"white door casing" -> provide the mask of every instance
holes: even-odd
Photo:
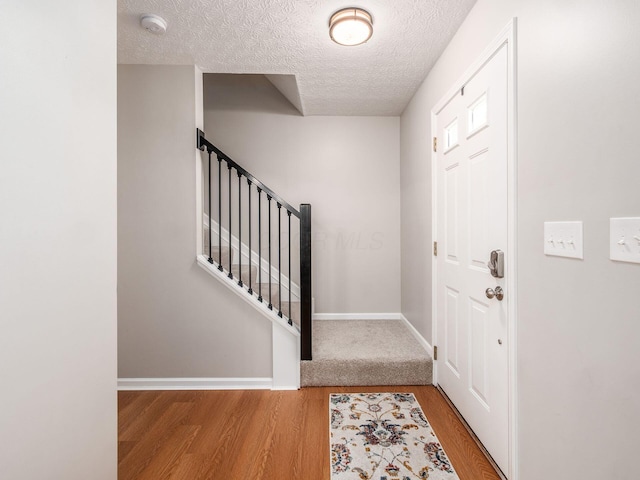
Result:
[[[514,37],[515,25],[513,21],[454,88],[432,111],[432,129],[439,145],[432,159],[434,196],[433,237],[438,243],[438,253],[433,262],[434,343],[438,348],[434,380],[447,394],[503,472],[511,479],[515,479],[515,227],[515,192]],[[487,266],[491,250],[504,251],[506,265],[504,278],[493,278]],[[503,300],[487,298],[486,289],[499,287],[506,293]]]

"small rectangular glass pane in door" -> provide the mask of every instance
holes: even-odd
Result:
[[[445,150],[449,150],[458,144],[458,121],[456,117],[444,130],[445,132]]]
[[[488,113],[487,104],[487,96],[486,92],[471,105],[468,110],[469,126],[469,132],[472,133],[487,124]]]

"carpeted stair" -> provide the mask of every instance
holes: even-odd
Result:
[[[279,298],[279,287],[277,282],[272,282],[271,287],[271,302],[273,310],[277,313],[280,308],[284,316],[291,319],[295,324],[299,326],[300,312],[300,302],[296,301],[292,301],[290,307],[288,299],[288,292],[283,291],[282,298]],[[251,267],[251,287],[253,290],[253,295],[257,298],[261,295],[265,304],[269,306],[269,282],[258,283],[258,269],[255,265]],[[231,272],[236,282],[241,278],[243,282],[243,287],[248,290],[249,286],[249,265],[245,264],[241,265],[234,263],[234,252],[232,249],[231,254]],[[221,254],[222,265],[226,273],[228,272],[229,260],[229,248],[223,246],[220,253],[219,247],[213,245],[212,250],[212,258],[217,264]],[[203,255],[209,255],[208,240],[208,236],[205,234],[205,245]]]
[[[301,361],[301,386],[347,386],[386,385],[427,385],[432,383],[432,360],[401,320],[322,320],[313,322],[313,361]]]

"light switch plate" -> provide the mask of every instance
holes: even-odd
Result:
[[[558,256],[581,259],[583,259],[583,221],[572,221],[568,222],[544,222],[544,251],[545,255]]]
[[[640,217],[629,217],[625,218],[610,218],[610,259],[623,262],[640,263]]]

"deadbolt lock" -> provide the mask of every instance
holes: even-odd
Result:
[[[498,249],[491,252],[490,256],[490,260],[487,265],[489,269],[492,276],[496,278],[504,278],[504,252]]]

